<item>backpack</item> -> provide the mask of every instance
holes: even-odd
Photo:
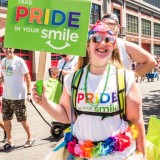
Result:
[[[74,73],[72,80],[71,91],[71,97],[72,107],[73,107],[76,114],[76,115],[85,114],[89,115],[102,116],[102,119],[108,116],[113,116],[119,114],[121,118],[122,119],[126,119],[126,97],[125,99],[126,93],[126,79],[125,77],[126,73],[125,69],[120,69],[116,68],[116,77],[117,89],[118,101],[120,110],[112,113],[103,113],[80,111],[76,109],[76,100],[78,88],[83,74],[83,68],[78,70]]]

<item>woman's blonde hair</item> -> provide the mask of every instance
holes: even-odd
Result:
[[[86,56],[84,57],[79,57],[77,66],[77,70],[83,68],[88,64],[89,64],[89,56],[87,50],[86,51]]]

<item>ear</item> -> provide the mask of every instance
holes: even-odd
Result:
[[[120,24],[118,24],[118,29],[120,29]]]
[[[118,34],[120,30],[120,24],[118,24],[117,28],[118,26]]]

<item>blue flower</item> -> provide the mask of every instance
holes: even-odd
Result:
[[[102,144],[102,156],[105,156],[114,152],[114,150],[116,143],[116,139],[112,137],[108,138],[107,137],[107,141],[106,139]]]
[[[91,29],[90,29],[88,33],[88,41],[90,37],[90,36],[95,33],[95,31]]]
[[[71,132],[66,132],[64,138],[64,140],[66,144],[70,141],[72,140],[72,136]]]

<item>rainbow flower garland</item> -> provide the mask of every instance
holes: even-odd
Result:
[[[123,152],[126,148],[130,146],[131,144],[136,138],[138,134],[137,130],[136,130],[134,125],[132,125],[127,128],[126,132],[122,133],[120,133],[117,135],[116,136],[107,138],[105,141],[101,142],[96,142],[96,143],[89,140],[85,141],[81,141],[76,139],[77,138],[73,137],[70,131],[70,129],[67,129],[65,135],[65,140],[64,138],[65,143],[64,143],[70,154],[77,157],[86,158],[97,158],[101,156],[106,156],[115,152]]]

